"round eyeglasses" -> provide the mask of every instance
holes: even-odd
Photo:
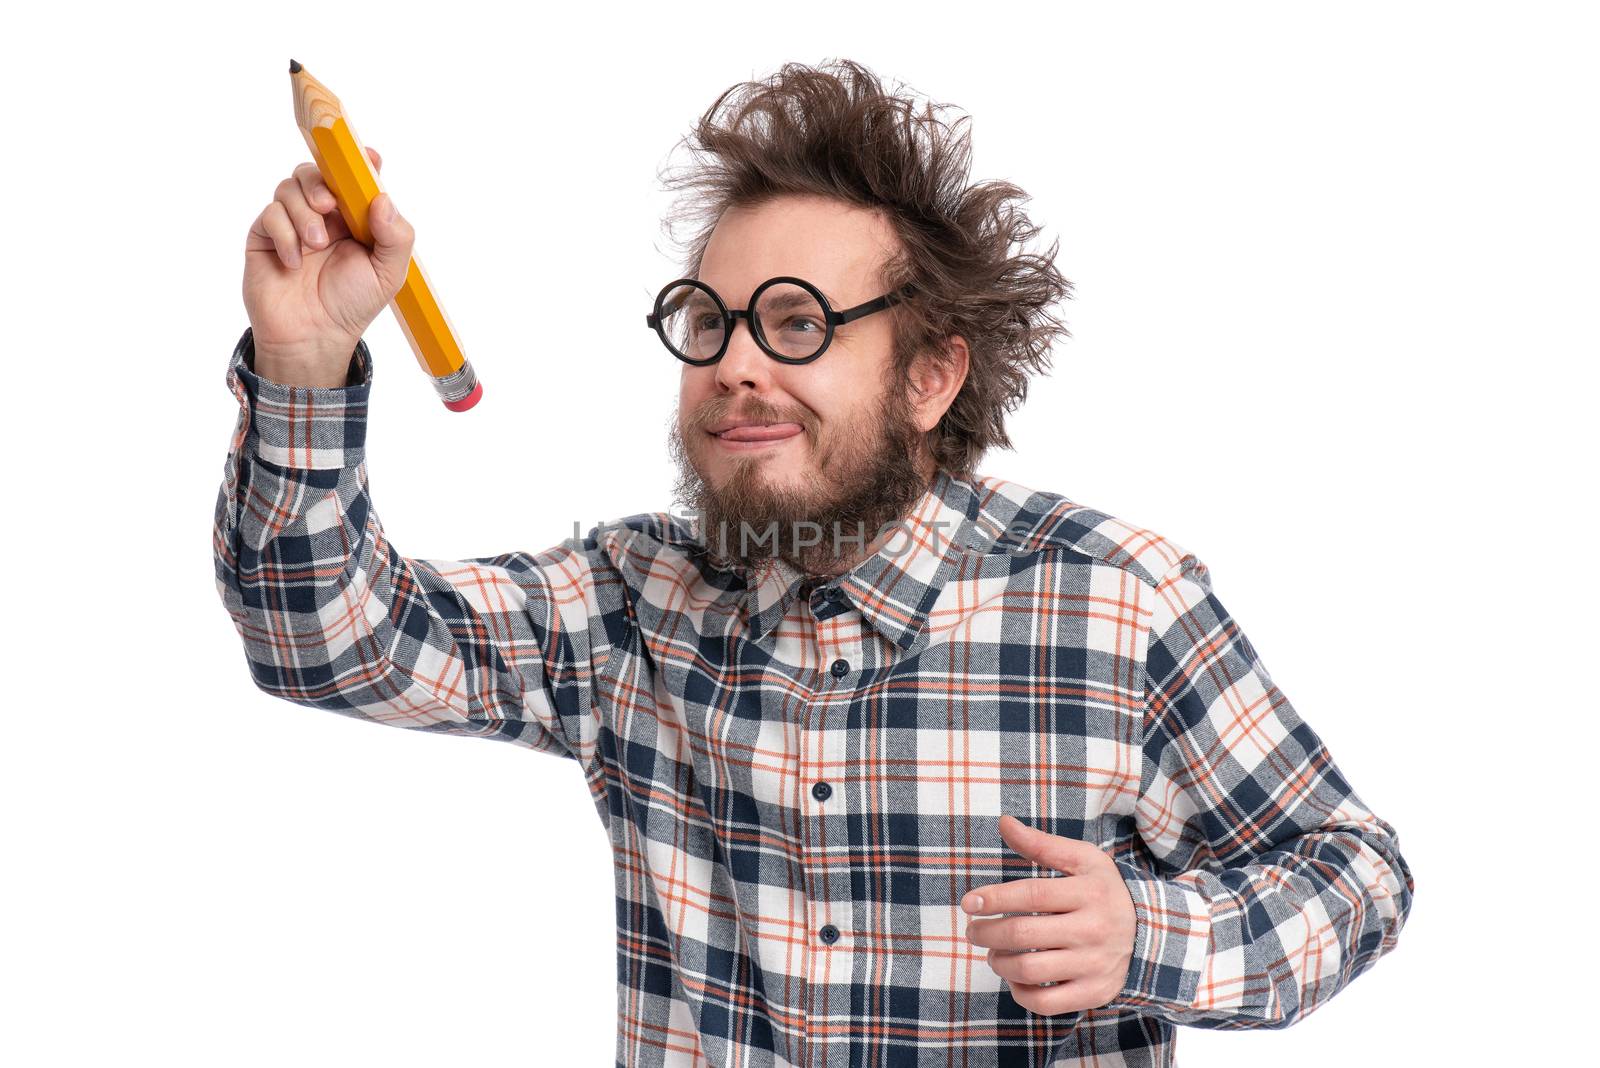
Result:
[[[714,363],[725,355],[738,319],[747,319],[755,342],[773,359],[790,364],[806,364],[820,357],[832,342],[835,328],[898,303],[911,293],[911,285],[843,311],[834,311],[818,288],[797,277],[781,276],[769,279],[755,289],[747,309],[731,310],[713,288],[696,279],[682,278],[669,283],[658,293],[652,313],[646,316],[646,325],[655,330],[664,345],[681,361],[698,367]]]

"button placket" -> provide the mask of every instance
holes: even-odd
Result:
[[[843,938],[840,924],[849,924],[854,914],[848,862],[837,854],[847,837],[842,796],[836,798],[830,778],[845,765],[849,749],[846,727],[849,714],[853,679],[848,678],[853,663],[860,654],[860,639],[855,627],[830,624],[818,636],[819,666],[810,723],[821,732],[820,745],[810,751],[818,756],[811,770],[809,817],[805,822],[811,833],[811,841],[822,847],[810,881],[816,886],[815,897],[809,902],[811,923],[808,979],[823,996],[816,1009],[827,1013],[842,977],[848,977],[855,966],[850,941]]]
[[[847,832],[840,818],[845,814],[844,795],[836,795],[829,776],[846,765],[849,748],[845,730],[852,693],[865,655],[862,621],[839,588],[829,585],[812,590],[806,603],[816,625],[814,630],[817,677],[806,724],[813,733],[804,752],[814,758],[799,769],[810,779],[806,845],[835,850]],[[838,860],[824,861],[822,865],[809,866],[807,883],[816,887],[810,905],[812,945],[818,952],[809,963],[811,982],[822,982],[822,976],[840,974],[836,969],[853,967],[850,945],[838,925],[842,917],[847,924],[854,911],[848,869]]]

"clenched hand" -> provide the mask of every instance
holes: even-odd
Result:
[[[1043,832],[1009,815],[1001,817],[999,829],[1003,839],[1017,852],[1042,866],[1062,872],[1066,877],[1030,878],[975,888],[961,900],[969,916],[996,916],[1008,913],[1045,913],[970,920],[966,935],[974,946],[989,947],[989,966],[1007,981],[1015,1001],[1034,1013],[1050,1015],[1099,1007],[1110,1002],[1123,987],[1131,961],[1136,929],[1136,913],[1124,880],[1112,857],[1093,844]]]

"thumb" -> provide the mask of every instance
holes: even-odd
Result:
[[[1037,827],[1031,827],[1013,816],[1007,815],[1002,817],[999,828],[1003,838],[1014,851],[1045,867],[1068,874],[1075,874],[1084,862],[1083,843],[1047,832]]]
[[[369,211],[369,224],[374,240],[371,257],[375,272],[389,292],[398,292],[405,279],[409,265],[414,234],[411,226],[397,211],[389,194],[382,192],[372,201]]]

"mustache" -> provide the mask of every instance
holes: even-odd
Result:
[[[747,401],[742,407],[737,407],[734,401],[715,400],[702,406],[681,423],[685,432],[706,430],[710,427],[730,419],[744,419],[765,423],[797,423],[807,435],[815,436],[816,420],[809,412],[802,410],[784,410],[760,400]]]

